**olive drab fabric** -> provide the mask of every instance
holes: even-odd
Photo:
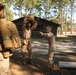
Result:
[[[3,45],[5,49],[15,49],[21,47],[21,42],[18,31],[15,24],[13,22],[9,21],[6,19],[0,19],[0,31],[2,39]]]

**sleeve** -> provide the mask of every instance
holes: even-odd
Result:
[[[26,24],[28,23],[27,17],[25,17],[23,21],[22,30],[23,32],[26,28]]]
[[[34,30],[37,26],[37,21],[34,21],[32,25],[31,30]]]
[[[28,21],[26,16],[23,21],[23,24],[26,24]]]
[[[54,35],[51,33],[44,33],[44,36],[47,37],[52,37]]]

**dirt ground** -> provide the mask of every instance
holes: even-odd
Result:
[[[52,70],[48,68],[47,60],[48,52],[48,45],[46,41],[42,39],[43,40],[35,39],[32,41],[32,48],[33,46],[32,52],[32,56],[33,56],[32,60],[32,64],[31,65],[26,63],[24,66],[22,63],[22,57],[20,49],[13,51],[13,55],[14,56],[10,57],[10,65],[11,71],[13,75],[60,75],[61,74],[60,69],[58,65],[59,65],[58,62],[61,61],[71,61],[76,62],[76,45],[73,45],[73,42],[60,42],[56,41],[55,45],[56,43],[56,49],[54,57],[54,68],[53,66]],[[76,74],[75,72],[74,74],[71,72],[72,73],[68,72],[68,74],[62,74],[65,75],[72,75]],[[26,57],[26,61],[27,63],[27,59]]]

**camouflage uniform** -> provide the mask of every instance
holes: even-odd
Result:
[[[17,38],[17,40],[18,40],[19,35],[18,35],[18,31],[15,25],[13,24],[13,22],[9,21],[7,19],[4,19],[4,18],[0,19],[0,63],[1,65],[0,65],[0,75],[11,75],[9,68],[10,65],[9,65],[9,57],[13,55],[13,52],[12,51],[15,48],[16,50],[17,46],[16,46],[17,44],[16,43],[14,44],[15,41],[13,42],[12,38],[13,38],[13,36],[15,36],[15,39]],[[16,42],[19,44],[19,41]],[[10,28],[12,31],[10,31]],[[20,45],[21,45],[21,42],[20,42]],[[22,46],[19,46],[18,48]],[[20,40],[20,37],[19,40]],[[11,33],[11,32],[13,32]],[[16,45],[14,46],[14,45]]]
[[[9,57],[12,56],[12,50],[10,49],[6,49],[5,46],[9,45],[9,41],[5,42],[5,40],[8,40],[9,39],[10,33],[9,33],[10,31],[8,31],[8,28],[6,27],[6,25],[9,27],[7,24],[8,21],[5,19],[5,15],[6,15],[4,9],[5,9],[5,5],[4,5],[0,3],[0,75],[12,75],[10,71]],[[10,24],[12,30],[13,25]],[[7,36],[8,36],[8,37]],[[6,45],[5,44],[6,44]],[[5,46],[4,45],[5,45]]]
[[[18,48],[22,47],[21,46],[21,39],[20,39],[18,31],[14,23],[10,21],[7,21],[9,20],[2,18],[4,19],[0,19],[0,33],[1,35],[0,40],[1,38],[0,46],[0,50],[3,54],[4,58],[9,58],[7,57],[12,56],[12,50]]]
[[[52,32],[51,33],[52,28],[49,26],[47,26],[46,29],[46,33],[40,32],[41,35],[46,37],[48,41],[49,46],[48,53],[48,67],[51,68],[52,68],[53,64],[53,59],[55,48],[55,38]]]
[[[48,53],[48,64],[50,67],[53,63],[53,59],[55,48],[55,38],[53,34],[54,33],[48,32],[50,33],[44,33],[44,36],[47,37],[49,46]]]
[[[28,58],[30,62],[31,59],[32,58],[32,46],[31,46],[31,41],[30,38],[31,38],[31,33],[37,27],[37,22],[32,18],[33,20],[31,21],[31,19],[29,18],[30,20],[27,19],[28,16],[26,17],[25,18],[23,22],[22,31],[23,31],[22,48],[21,50],[23,55],[23,59],[25,59],[26,55],[25,55],[28,50]],[[30,24],[31,27],[30,27],[30,29],[27,29],[28,24]],[[29,16],[30,17],[30,16]]]

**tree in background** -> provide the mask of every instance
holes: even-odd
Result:
[[[5,8],[6,12],[5,11],[6,15],[6,18],[9,20],[13,20],[13,14],[11,10],[10,11],[10,6],[7,2],[7,0],[0,0],[0,3],[4,4],[6,9]]]
[[[23,15],[26,14],[24,15],[30,14],[34,14],[36,11],[36,7],[38,6],[39,2],[40,1],[42,0],[15,0],[17,1],[12,0],[14,5],[14,9],[17,10],[18,10],[19,14],[18,13],[19,17],[25,16]],[[24,11],[24,13],[21,12]]]
[[[71,35],[73,31],[73,18],[72,20],[73,16],[73,12],[74,0],[70,0],[70,5],[71,3],[70,7],[71,5]]]
[[[55,0],[54,1],[56,1],[56,4],[58,6],[58,16],[56,17],[55,21],[57,21],[60,24],[62,25],[60,26],[60,32],[61,32],[61,34],[63,34],[63,31],[67,32],[68,28],[67,28],[68,18],[67,18],[67,14],[70,17],[70,14],[71,14],[70,23],[69,22],[70,30],[71,30],[71,34],[73,30],[73,24],[72,24],[72,21],[73,20],[72,17],[73,17],[73,10],[74,8],[73,7],[74,7],[74,2],[75,0],[57,0],[57,1]],[[65,10],[65,7],[66,7],[66,10]],[[70,9],[70,11],[67,10]],[[65,13],[65,12],[67,12]],[[70,12],[71,11],[71,12]],[[69,14],[69,15],[68,14]],[[60,22],[61,22],[61,23]]]
[[[73,9],[75,9],[74,4],[75,0],[9,0],[11,1],[7,0],[1,0],[4,1],[7,3],[7,2],[10,3],[6,5],[11,5],[9,6],[13,5],[15,11],[16,9],[18,12],[19,13],[15,12],[16,16],[17,14],[20,18],[21,17],[28,14],[34,14],[36,16],[46,19],[50,21],[53,21],[57,23],[61,24],[60,29],[61,34],[63,34],[63,32],[67,32],[68,30],[69,29],[70,29],[72,33],[74,23],[72,26],[73,18],[72,18],[74,11],[73,13]],[[10,14],[8,11],[9,14],[7,15],[11,15]],[[69,16],[68,14],[69,12]],[[70,28],[68,28],[69,26]],[[68,23],[69,22],[71,23]]]

